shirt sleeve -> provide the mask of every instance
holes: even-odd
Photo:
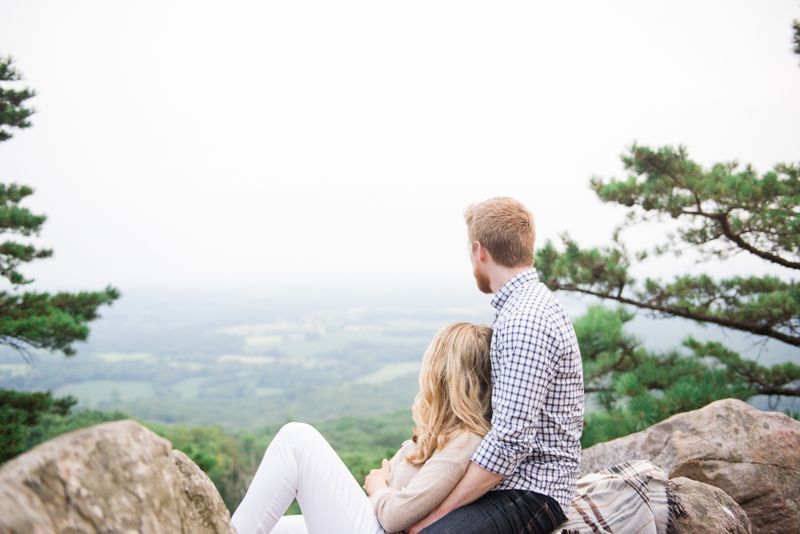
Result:
[[[377,518],[387,532],[398,532],[404,530],[427,515],[447,497],[463,476],[470,462],[471,456],[480,441],[479,437],[470,433],[465,441],[462,436],[456,438],[442,450],[435,452],[404,488],[384,488],[375,492],[370,498]]]
[[[472,457],[472,461],[492,473],[507,476],[513,473],[521,462],[533,453],[533,443],[538,429],[540,413],[554,376],[555,357],[561,348],[557,332],[549,318],[541,315],[522,314],[512,315],[495,332],[494,345],[492,402],[493,408],[492,429],[485,437]]]

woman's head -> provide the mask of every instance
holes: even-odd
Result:
[[[490,351],[492,331],[488,326],[465,323],[455,323],[445,327],[437,333],[424,355],[420,377],[420,389],[413,408],[413,416],[416,427],[414,438],[418,450],[407,458],[413,465],[423,464],[436,450],[445,446],[451,440],[466,430],[484,436],[491,427],[491,372]]]

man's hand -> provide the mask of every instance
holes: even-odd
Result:
[[[437,521],[451,512],[478,499],[501,481],[503,476],[491,472],[481,467],[477,463],[471,462],[465,474],[456,486],[440,505],[429,514],[406,530],[405,534],[416,534],[423,529]]]
[[[388,487],[388,480],[391,470],[390,464],[385,458],[382,462],[382,467],[379,469],[372,469],[365,479],[365,488],[369,496],[370,496],[380,489]]]

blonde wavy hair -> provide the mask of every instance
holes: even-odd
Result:
[[[488,326],[461,322],[446,326],[437,333],[424,355],[419,379],[421,387],[412,410],[415,427],[413,439],[418,448],[406,458],[413,466],[421,466],[438,450],[442,449],[455,438],[466,432],[471,432],[484,437],[491,428],[491,370],[490,351],[492,331]]]

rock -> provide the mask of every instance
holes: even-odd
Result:
[[[46,442],[0,467],[0,534],[125,533],[131,532],[160,534],[191,533],[236,534],[230,523],[230,515],[213,483],[185,454],[172,449],[170,442],[131,420],[106,423],[67,434]]]
[[[671,480],[676,484],[675,494],[680,501],[683,513],[670,521],[667,534],[751,534],[751,524],[744,510],[726,493],[718,488],[683,477]]]
[[[800,523],[800,423],[781,413],[760,411],[739,400],[729,399],[715,402],[699,410],[676,415],[641,432],[594,446],[583,451],[580,476],[626,461],[637,459],[649,460],[669,474],[670,478],[684,477],[717,487],[732,497],[745,510],[755,534],[786,534],[798,532]]]

